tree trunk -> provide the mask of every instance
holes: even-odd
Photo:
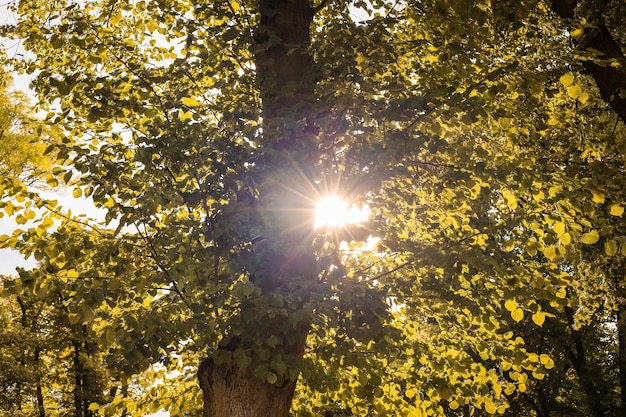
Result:
[[[612,66],[607,63],[600,63],[593,60],[586,60],[581,63],[586,73],[593,77],[600,91],[601,96],[612,108],[624,123],[626,123],[626,72],[624,65],[626,58],[623,52],[609,31],[602,15],[603,10],[598,10],[593,17],[595,24],[593,28],[585,28],[585,33],[578,45],[583,49],[599,51],[598,59],[603,60],[614,59],[623,65],[618,67]],[[575,10],[580,0],[553,0],[552,8],[563,20],[569,20],[575,18]]]
[[[210,359],[206,359],[200,366],[198,375],[203,393],[204,405],[203,417],[288,417],[296,384],[295,380],[288,380],[280,386],[261,381],[254,376],[250,371],[240,369],[235,366],[217,365]]]
[[[620,381],[620,398],[621,402],[620,407],[621,411],[620,415],[626,416],[626,304],[621,304],[619,307],[617,319],[618,343],[619,352],[618,355],[619,383]]]
[[[39,417],[45,417],[45,410],[43,394],[42,389],[42,376],[41,378],[42,371],[40,361],[40,357],[41,349],[38,345],[35,350],[34,357],[34,363],[36,367],[36,393],[38,408],[38,413]]]
[[[316,77],[313,60],[309,52],[310,28],[315,11],[308,0],[259,0],[260,23],[256,29],[254,39],[257,84],[262,102],[263,130],[263,151],[254,164],[260,189],[257,205],[265,231],[263,248],[258,253],[258,271],[250,270],[250,280],[265,294],[276,292],[287,297],[297,287],[305,288],[317,279],[315,258],[312,248],[314,213],[311,200],[312,195],[310,173],[317,154],[315,119],[315,90]],[[249,368],[242,369],[232,360],[226,362],[214,360],[215,354],[201,363],[197,374],[203,393],[204,417],[288,417],[297,381],[293,372],[271,373],[266,379]],[[230,355],[242,350],[253,351],[260,346],[258,338],[274,336],[282,342],[273,349],[272,355],[295,358],[302,357],[309,325],[305,313],[295,320],[285,316],[267,316],[251,303],[257,315],[254,322],[245,319],[251,315],[242,303],[241,321],[246,323],[243,333],[237,336],[227,335],[218,349]],[[299,306],[290,307],[288,314],[297,314],[306,300],[298,300]],[[258,326],[264,329],[259,334]],[[258,366],[255,359],[252,367]]]
[[[565,311],[567,318],[571,335],[574,342],[574,350],[566,346],[568,356],[572,365],[575,370],[585,394],[588,406],[593,417],[605,417],[605,412],[602,403],[602,399],[596,387],[593,376],[589,369],[583,342],[582,336],[579,331],[574,328],[574,314],[571,307],[565,307]]]

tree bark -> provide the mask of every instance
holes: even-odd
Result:
[[[597,23],[593,27],[585,28],[585,32],[579,43],[580,49],[592,49],[600,53],[599,60],[607,60],[614,59],[622,65],[617,67],[592,60],[586,60],[582,62],[584,71],[594,79],[600,91],[601,96],[618,115],[622,122],[626,123],[626,58],[622,50],[609,31],[601,10],[595,13],[592,20]],[[552,0],[552,10],[564,20],[571,20],[575,15],[575,10],[580,0]]]
[[[621,304],[619,307],[617,319],[618,343],[618,364],[620,388],[620,407],[621,411],[620,415],[626,415],[626,304]]]
[[[36,393],[38,408],[38,413],[39,417],[45,417],[45,408],[43,395],[42,384],[42,379],[41,375],[42,373],[40,361],[40,356],[41,350],[40,346],[36,346],[34,354],[34,363],[36,367]]]
[[[254,44],[257,84],[262,102],[263,138],[261,157],[253,163],[256,169],[259,196],[256,202],[265,232],[259,253],[258,269],[250,271],[250,280],[265,294],[276,292],[286,297],[297,287],[310,285],[317,277],[315,258],[312,248],[314,213],[311,200],[312,192],[305,187],[312,185],[310,173],[317,154],[317,132],[314,125],[316,100],[314,91],[316,82],[315,66],[309,51],[311,25],[315,11],[307,0],[259,0],[260,22],[255,32]],[[202,361],[197,374],[204,399],[203,417],[288,417],[297,381],[289,371],[263,380],[250,369],[238,368],[234,361],[215,361],[215,355]],[[246,323],[243,332],[237,336],[226,336],[218,350],[230,354],[240,349],[251,351],[260,348],[258,326],[263,326],[263,337],[275,336],[282,342],[274,349],[282,357],[302,357],[309,325],[306,318],[295,321],[286,316],[271,316],[258,313],[258,306],[251,306],[258,315],[254,323],[246,322],[246,305],[242,304],[241,321]],[[290,307],[288,314],[297,313],[300,307]],[[306,301],[299,300],[300,306]]]
[[[565,307],[565,312],[568,322],[571,335],[574,342],[574,350],[566,346],[568,356],[572,365],[575,370],[585,394],[588,406],[593,417],[604,417],[605,413],[600,396],[592,375],[589,369],[583,342],[582,336],[579,331],[574,328],[574,314],[571,307]]]
[[[288,417],[296,384],[295,380],[288,380],[280,386],[261,381],[248,371],[240,369],[233,365],[216,365],[213,360],[209,358],[202,362],[199,368],[198,375],[203,393],[204,407],[203,417]]]

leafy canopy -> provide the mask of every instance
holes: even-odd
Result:
[[[4,241],[41,261],[35,280],[16,280],[11,292],[60,290],[66,293],[70,322],[87,324],[120,380],[160,362],[182,372],[183,384],[159,387],[161,394],[186,386],[196,377],[190,362],[209,355],[215,363],[236,365],[272,385],[302,377],[293,412],[304,415],[335,407],[361,415],[460,414],[479,409],[491,414],[506,412],[508,395],[527,390],[530,378],[542,379],[554,366],[554,360],[521,337],[520,323],[538,329],[569,305],[568,293],[581,282],[576,254],[588,247],[603,247],[605,257],[621,256],[624,238],[616,224],[623,214],[622,181],[623,129],[587,77],[573,69],[571,37],[553,25],[554,15],[545,2],[523,2],[514,17],[489,1],[321,2],[310,29],[310,45],[261,33],[257,1],[103,1],[39,3],[25,0],[17,5],[18,23],[4,33],[22,39],[31,56],[13,63],[15,69],[36,75],[34,86],[42,102],[51,104],[47,119],[63,137],[49,184],[64,184],[107,211],[105,224],[50,212]],[[371,222],[335,234],[312,230],[314,201],[329,190],[371,209]],[[278,44],[312,64],[297,84],[267,76],[258,58]],[[181,408],[197,403],[198,392],[175,397],[157,395],[150,407]],[[376,251],[358,250],[369,233],[381,239]],[[25,200],[22,190],[4,188],[5,197]],[[27,203],[4,211],[27,217]],[[111,406],[120,410],[130,405],[118,398]],[[348,251],[338,245],[341,239],[351,241]],[[294,350],[307,337],[303,353]]]

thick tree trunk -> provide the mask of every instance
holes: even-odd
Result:
[[[203,393],[204,405],[204,412],[203,417],[288,417],[295,388],[296,382],[290,379],[280,386],[261,381],[254,376],[250,371],[240,369],[235,366],[217,365],[210,359],[206,359],[200,366],[198,375]]]
[[[315,11],[308,0],[259,0],[260,22],[255,34],[255,62],[263,116],[263,151],[255,162],[259,197],[255,203],[260,213],[265,231],[257,256],[261,258],[256,270],[250,270],[250,281],[260,288],[262,294],[278,293],[287,298],[294,288],[306,288],[317,279],[317,267],[312,249],[313,225],[312,189],[307,189],[313,182],[309,175],[317,153],[316,131],[313,121],[316,117],[314,91],[316,80],[313,60],[309,52],[310,28]],[[208,358],[202,362],[197,373],[204,400],[203,417],[288,417],[296,385],[293,373],[269,372],[266,379],[249,369],[241,369],[232,360],[225,363]],[[253,323],[249,321],[250,313],[242,303],[241,322],[245,322],[244,332],[236,336],[227,335],[218,349],[234,355],[238,350],[253,351],[259,348],[265,338],[272,336],[281,341],[271,354],[293,358],[302,357],[309,325],[305,315],[298,314],[298,321],[283,315],[265,315],[252,303],[256,316]],[[289,307],[288,315],[297,313],[304,301],[300,299]],[[259,336],[259,325],[265,331]]]
[[[626,70],[624,66],[626,59],[622,50],[609,31],[602,16],[603,10],[598,10],[593,17],[596,23],[594,28],[586,28],[580,43],[580,48],[594,50],[600,53],[598,57],[602,61],[614,59],[622,66],[614,66],[591,60],[582,62],[585,72],[593,77],[600,91],[601,96],[617,114],[624,123],[626,123]],[[580,0],[553,0],[552,8],[563,20],[569,20],[575,17],[575,10]]]

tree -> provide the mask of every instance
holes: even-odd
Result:
[[[54,104],[47,119],[62,134],[62,144],[56,147],[60,163],[48,183],[64,182],[106,210],[106,227],[59,211],[43,213],[37,225],[12,235],[6,242],[41,261],[36,286],[47,288],[55,281],[68,286],[68,314],[107,348],[112,371],[121,382],[163,360],[168,365],[182,357],[184,378],[189,378],[189,360],[201,358],[197,372],[205,416],[266,416],[309,415],[314,410],[359,415],[466,415],[478,409],[490,414],[506,412],[506,397],[527,390],[530,378],[546,374],[555,361],[523,336],[516,324],[525,320],[536,329],[570,306],[567,289],[581,281],[571,268],[575,246],[610,242],[618,228],[601,228],[602,221],[615,219],[623,201],[616,189],[597,183],[588,168],[601,167],[606,135],[596,141],[572,140],[587,109],[594,123],[616,118],[572,64],[571,38],[554,29],[554,15],[545,4],[511,23],[504,10],[485,2],[364,2],[285,0],[198,2],[160,0],[155,2],[18,3],[18,25],[5,28],[5,35],[21,38],[32,57],[13,62],[15,69],[37,74],[34,84],[41,101]],[[315,200],[327,193],[337,193],[355,204],[368,204],[372,213],[370,224],[338,232],[312,229]],[[375,252],[354,250],[369,233],[381,238]],[[157,396],[150,407],[175,407],[169,396]],[[27,200],[22,189],[4,189],[4,194]],[[39,208],[52,204],[29,194]],[[28,206],[10,208],[24,217]],[[351,241],[352,250],[341,249],[341,240]],[[604,207],[605,194],[615,206]]]
[[[43,157],[43,152],[48,144],[52,143],[52,138],[42,122],[33,117],[29,108],[28,99],[25,94],[11,89],[8,76],[0,71],[0,152],[3,156],[0,160],[0,167],[2,176],[29,181],[33,180],[50,169],[51,163],[50,158]]]

